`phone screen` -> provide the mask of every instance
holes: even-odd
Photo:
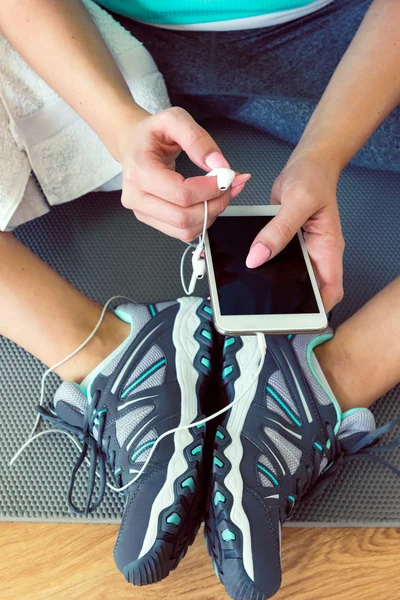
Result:
[[[263,265],[255,269],[247,268],[245,262],[250,247],[255,237],[272,217],[261,216],[227,217],[218,217],[208,231],[209,240],[220,306],[220,311],[222,316],[247,315],[306,314],[319,312],[311,282],[297,234],[283,251]]]

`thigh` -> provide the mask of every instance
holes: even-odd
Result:
[[[305,17],[282,25],[256,30],[219,34],[216,40],[216,53],[217,60],[214,65],[214,79],[219,84],[215,88],[216,93],[220,90],[249,97],[260,96],[291,99],[318,100],[322,94],[339,62],[347,49],[372,1],[373,0],[336,0],[323,9]]]
[[[113,17],[138,40],[142,43],[152,56],[164,78],[170,95],[208,94],[213,80],[212,64],[213,60],[215,32],[198,32],[169,30],[143,24],[122,16],[112,13]]]
[[[309,100],[299,100],[284,98],[257,97],[250,99],[230,117],[235,120],[257,128],[294,145],[297,144],[316,106],[317,101]],[[365,144],[351,162],[351,164],[362,167],[396,172],[400,173],[400,106],[385,120]]]
[[[114,15],[150,52],[164,77],[172,100],[183,102],[193,96],[206,112],[210,106],[214,113],[219,107],[218,98],[220,98],[220,113],[231,115],[243,102],[238,101],[262,96],[270,99],[305,100],[318,101],[340,60],[355,34],[372,0],[335,0],[332,4],[308,16],[282,25],[252,30],[224,32],[206,32],[174,31],[157,28]],[[235,99],[231,104],[229,98]]]

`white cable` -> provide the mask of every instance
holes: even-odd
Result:
[[[193,244],[189,243],[181,258],[180,270],[180,274],[182,286],[184,291],[186,295],[191,295],[194,291],[196,279],[201,278],[204,274],[200,277],[196,271],[195,264],[199,261],[203,261],[204,259],[200,257],[200,256],[204,249],[204,244],[205,236],[207,228],[208,216],[208,204],[206,200],[204,203],[204,214],[203,229],[202,233],[199,237],[197,247]],[[191,247],[195,249],[193,253],[194,262],[192,261],[193,272],[190,283],[189,287],[187,287],[184,278],[184,262],[187,254]]]
[[[59,433],[64,435],[71,439],[77,448],[82,452],[82,448],[76,438],[71,434],[63,430],[59,429],[47,429],[29,437],[17,452],[10,463],[9,467],[17,460],[22,453],[32,442],[41,437],[47,435],[55,433]]]
[[[265,335],[261,333],[257,333],[257,339],[260,352],[260,361],[257,369],[247,388],[233,401],[228,405],[215,413],[199,421],[185,425],[180,426],[163,433],[162,435],[158,437],[142,467],[135,477],[122,487],[120,488],[115,488],[109,484],[109,486],[113,491],[118,492],[124,491],[139,479],[147,467],[159,443],[167,436],[178,431],[187,430],[206,423],[221,415],[229,410],[244,398],[253,385],[255,381],[257,381],[263,367],[267,348],[265,339]]]
[[[188,245],[182,256],[180,266],[180,274],[182,287],[186,295],[190,295],[190,292],[186,285],[184,277],[184,264],[186,256],[188,252],[191,248],[196,248],[196,246],[190,243],[188,243]]]
[[[187,288],[184,278],[184,262],[190,247],[194,247],[191,243],[185,250],[181,259],[180,272],[182,287],[186,295],[190,295],[194,293],[196,284],[196,280],[204,278],[205,273],[205,265],[204,258],[200,256],[204,250],[204,244],[207,227],[208,217],[208,204],[206,200],[204,203],[204,213],[203,230],[192,257],[192,274],[189,286]],[[234,171],[228,168],[217,168],[206,174],[206,176],[215,176],[217,179],[217,185],[220,190],[223,191],[227,190],[231,185],[236,175]]]
[[[107,482],[107,487],[116,492],[120,492],[124,491],[139,479],[147,467],[159,443],[167,436],[176,432],[189,429],[204,424],[225,413],[242,400],[258,378],[263,366],[265,354],[267,348],[264,335],[258,332],[257,337],[260,353],[260,360],[259,365],[251,381],[248,386],[241,395],[228,405],[215,413],[199,421],[174,428],[164,433],[158,437],[141,469],[138,471],[136,476],[121,488],[117,488]],[[74,356],[92,339],[103,321],[106,311],[111,302],[117,299],[124,299],[136,304],[133,300],[124,296],[114,296],[108,300],[104,306],[99,320],[91,334],[88,337],[78,348],[69,355],[48,369],[43,375],[41,389],[40,406],[43,406],[44,400],[44,386],[46,378],[48,374]],[[40,413],[35,421],[35,425],[29,437],[13,457],[9,465],[12,466],[22,453],[32,442],[41,437],[53,433],[61,433],[71,439],[77,448],[81,451],[82,449],[79,443],[72,435],[65,431],[56,429],[50,429],[35,434],[36,427],[40,421]]]
[[[50,373],[73,357],[88,344],[97,332],[103,320],[108,307],[113,300],[124,299],[135,304],[137,303],[130,298],[123,296],[112,296],[105,304],[103,308],[99,319],[95,327],[91,333],[81,345],[69,355],[46,370],[42,377],[41,384],[41,390],[39,404],[42,407],[44,403],[45,383],[46,379]],[[33,439],[41,418],[41,414],[37,414],[33,428],[27,440],[10,461],[9,466],[12,466],[23,450],[30,444]]]
[[[258,378],[263,366],[264,359],[267,347],[264,334],[258,333],[257,338],[261,356],[259,365],[249,385],[242,394],[227,406],[213,414],[197,422],[191,423],[187,425],[183,425],[165,432],[158,437],[141,469],[138,471],[132,469],[130,472],[137,472],[136,477],[131,480],[121,488],[116,488],[107,482],[107,486],[112,490],[116,492],[121,492],[125,490],[134,483],[143,474],[149,463],[159,443],[167,436],[176,432],[189,429],[206,423],[223,414],[229,410],[244,397]],[[108,307],[112,301],[119,299],[124,299],[135,304],[137,303],[130,298],[123,296],[112,296],[105,304],[103,308],[99,319],[95,327],[91,333],[79,347],[66,357],[45,371],[41,381],[41,390],[39,406],[43,406],[44,402],[45,384],[46,379],[50,373],[73,357],[85,347],[91,340],[97,332],[104,318]],[[204,203],[204,218],[202,234],[196,247],[190,243],[184,252],[181,260],[180,271],[182,286],[186,295],[193,294],[196,277],[195,267],[193,273],[189,289],[186,287],[183,270],[186,256],[190,249],[194,248],[192,263],[194,268],[196,261],[204,260],[199,257],[204,249],[204,241],[207,227],[208,217],[208,205],[206,200]],[[51,429],[34,434],[42,416],[38,414],[31,432],[26,441],[20,448],[11,460],[8,466],[12,466],[22,453],[32,442],[41,437],[53,433],[62,433],[72,440],[76,447],[81,451],[82,449],[77,440],[69,433],[63,430]]]

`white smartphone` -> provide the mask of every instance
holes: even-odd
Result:
[[[279,211],[280,206],[261,206],[230,206],[218,217],[208,231],[205,240],[205,254],[215,328],[222,334],[239,335],[251,335],[258,332],[280,334],[314,332],[321,331],[327,327],[327,318],[301,230],[280,254],[254,270],[247,268],[245,262],[251,244],[258,233]]]

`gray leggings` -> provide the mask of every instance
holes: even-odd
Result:
[[[355,34],[372,0],[336,0],[332,4],[313,14],[290,23],[263,29],[229,32],[190,32],[165,30],[144,25],[122,17],[116,17],[151,53],[164,76],[173,104],[184,107],[196,118],[223,116],[254,126],[293,144],[297,143],[312,113],[340,60]],[[400,110],[398,107],[384,122],[354,159],[352,164],[385,170],[400,171]]]

